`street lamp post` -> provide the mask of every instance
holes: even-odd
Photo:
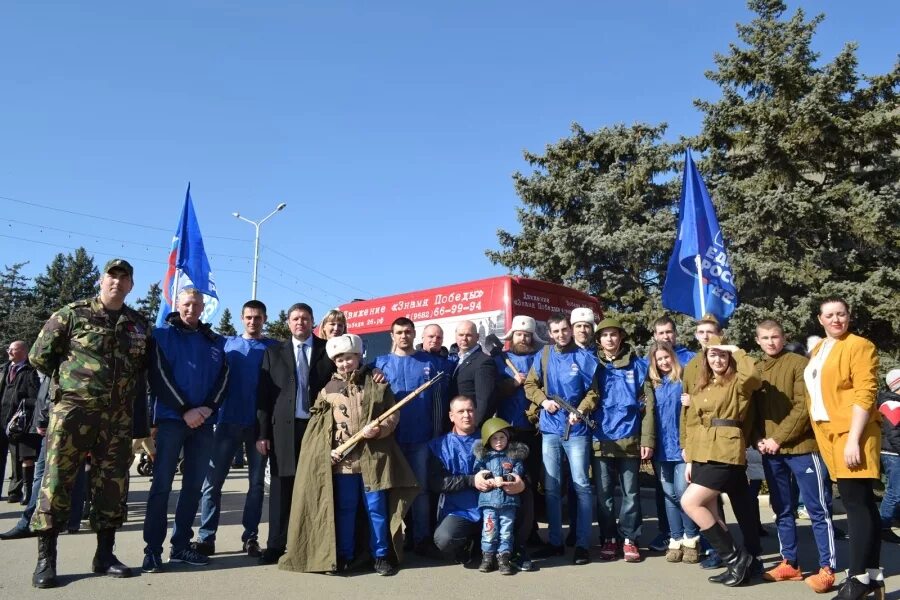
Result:
[[[286,207],[286,203],[280,203],[274,210],[261,220],[255,221],[248,219],[237,212],[232,213],[234,217],[251,224],[255,227],[255,235],[254,256],[253,269],[252,292],[251,296],[255,301],[257,292],[258,271],[260,232],[260,226],[267,220]]]

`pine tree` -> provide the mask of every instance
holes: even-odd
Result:
[[[43,322],[35,309],[34,300],[34,293],[30,286],[30,280],[21,273],[22,268],[29,263],[25,262],[6,266],[0,278],[0,344],[6,348],[12,341],[21,340],[30,346],[36,337]]]
[[[229,308],[226,307],[223,312],[220,320],[216,328],[216,331],[223,336],[233,336],[237,335],[237,331],[232,323],[232,316]]]
[[[280,310],[277,320],[268,320],[264,328],[264,336],[281,341],[286,341],[292,338],[288,322],[288,316],[285,310]]]
[[[91,257],[84,248],[78,248],[74,254],[65,255],[58,253],[47,267],[45,273],[35,278],[35,299],[37,307],[44,319],[48,318],[54,311],[72,302],[96,296],[99,290],[98,285],[100,274]]]
[[[146,295],[135,302],[135,307],[147,320],[150,325],[155,324],[161,303],[162,290],[159,282],[153,282],[150,286]]]

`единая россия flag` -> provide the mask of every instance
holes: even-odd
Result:
[[[690,315],[697,319],[708,313],[714,314],[723,325],[733,313],[738,303],[738,297],[730,262],[725,247],[725,243],[710,196],[688,149],[686,153],[682,190],[679,207],[679,216],[677,236],[668,267],[662,294],[662,304],[666,308]]]
[[[168,267],[162,285],[163,296],[157,318],[157,326],[162,326],[167,316],[174,311],[174,305],[178,294],[182,289],[192,287],[197,289],[203,294],[205,305],[200,320],[207,323],[218,308],[217,290],[206,253],[191,197],[189,184],[187,189],[184,204],[176,233],[172,241],[171,249],[168,259]]]

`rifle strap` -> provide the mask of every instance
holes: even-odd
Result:
[[[545,395],[549,394],[548,385],[548,366],[549,360],[550,344],[546,344],[542,350],[541,363],[542,372],[543,378],[543,388]]]

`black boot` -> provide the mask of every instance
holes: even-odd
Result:
[[[479,571],[483,573],[487,573],[495,570],[496,566],[496,555],[491,552],[483,552],[481,563],[479,567]]]
[[[724,572],[708,578],[711,583],[721,583],[730,587],[740,585],[747,580],[754,557],[741,548],[737,548],[732,537],[728,531],[717,524],[710,528],[701,532],[725,562],[727,568]]]
[[[27,506],[31,500],[35,469],[34,465],[29,466],[23,466],[23,489],[24,495],[21,504]]]
[[[514,571],[510,563],[511,556],[510,552],[500,552],[497,557],[498,565],[498,569],[501,575],[513,575]]]
[[[94,573],[103,574],[119,578],[127,578],[133,575],[132,570],[118,560],[113,551],[115,540],[115,529],[105,529],[97,532],[97,549],[93,559],[92,569]]]
[[[57,548],[57,537],[58,533],[54,530],[38,532],[38,559],[32,579],[32,586],[38,588],[52,588],[58,585],[56,574]]]

